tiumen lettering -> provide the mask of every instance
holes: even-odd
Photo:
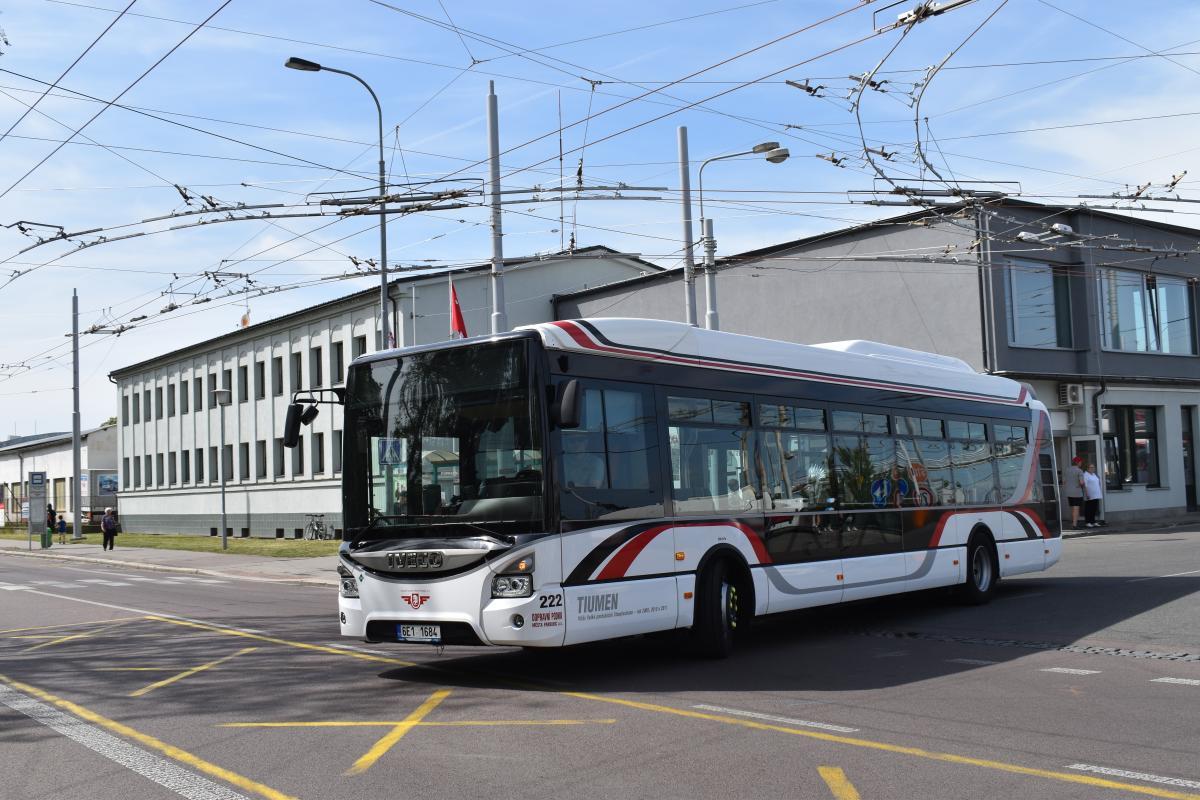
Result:
[[[618,608],[619,597],[618,593],[607,593],[595,595],[586,595],[578,598],[578,613],[593,613],[601,611],[612,611]]]

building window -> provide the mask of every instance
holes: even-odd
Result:
[[[220,477],[220,471],[218,461],[218,448],[215,446],[209,446],[209,479],[210,483],[219,481]]]
[[[279,478],[285,476],[285,450],[282,438],[274,438],[274,477]]]
[[[166,388],[167,390],[167,417],[173,417],[176,413],[176,389],[175,384],[168,383]]]
[[[189,410],[188,387],[189,388],[187,380],[181,380],[179,384],[179,406],[180,414],[187,414]]]
[[[132,414],[134,422],[140,421],[140,393],[135,391],[132,395]]]
[[[238,369],[238,403],[244,403],[248,401],[249,384],[248,370],[248,366],[242,365]]]
[[[266,398],[266,362],[261,360],[256,362],[255,367],[255,397],[257,401]]]
[[[232,398],[232,369],[224,369],[222,372],[222,389],[231,392],[230,397]]]
[[[154,485],[154,476],[152,456],[148,454],[144,456],[145,487],[152,488]]]
[[[336,474],[342,472],[342,450],[343,432],[339,430],[334,430],[332,434],[332,460],[333,472]]]
[[[352,346],[352,358],[358,358],[366,353],[367,343],[366,335],[362,336],[353,337]]]
[[[256,476],[261,479],[267,477],[267,449],[265,440],[260,440],[256,442]]]
[[[122,458],[122,483],[124,489],[130,489],[130,462],[128,457]]]
[[[204,447],[196,447],[196,484],[198,485],[204,482]]]
[[[1121,406],[1107,406],[1103,412],[1102,427],[1105,445],[1105,475],[1106,483],[1110,489],[1119,489],[1130,484],[1143,484],[1150,487],[1160,486],[1158,459],[1159,451],[1157,436],[1157,409],[1153,407]]]
[[[180,475],[181,483],[187,485],[190,481],[190,451],[186,450],[180,451]]]
[[[126,427],[129,423],[129,395],[122,395],[121,412],[121,425]]]
[[[292,448],[292,477],[295,478],[303,477],[304,473],[304,438],[301,437],[294,448]]]
[[[225,476],[225,480],[229,481],[233,479],[233,445],[224,443],[221,447],[221,474]]]
[[[319,432],[312,433],[312,470],[314,475],[320,474],[324,474],[324,434]]]
[[[310,387],[319,387],[323,385],[322,347],[315,347],[310,350]]]
[[[148,389],[143,392],[143,422],[147,422],[151,421],[152,408],[151,397],[151,391]]]
[[[208,387],[209,401],[208,408],[212,409],[217,406],[217,400],[215,394],[217,388],[216,373],[211,371],[208,376]]]
[[[202,376],[193,377],[193,407],[199,412],[204,408],[203,399],[203,380]]]
[[[157,485],[161,486],[166,484],[166,475],[164,467],[164,454],[160,453],[156,455],[156,471]]]
[[[283,374],[283,358],[279,356],[273,358],[272,363],[273,396],[279,397],[284,395]]]
[[[141,459],[135,455],[133,458],[133,484],[135,488],[140,488],[142,484],[141,477]]]
[[[1069,283],[1069,275],[1047,264],[1033,261],[1011,260],[1007,268],[1009,299],[1008,317],[1010,342],[1015,345],[1031,347],[1068,347],[1072,346]]]
[[[331,369],[331,381],[333,385],[339,385],[344,383],[345,379],[344,348],[344,343],[339,341],[332,344],[331,356],[332,360]]]
[[[175,452],[170,452],[167,459],[168,475],[168,484],[174,486],[178,480],[177,465],[177,457]]]
[[[1124,270],[1102,269],[1100,273],[1101,293],[1101,323],[1104,346],[1109,349],[1133,352],[1151,352],[1177,354],[1196,354],[1193,331],[1192,290],[1187,280],[1170,276],[1146,274]]]
[[[158,420],[162,419],[164,410],[163,405],[163,391],[162,387],[156,387],[154,391],[155,393],[155,410],[154,417]]]
[[[291,356],[291,388],[292,392],[299,391],[302,387],[302,357],[300,353],[293,353]]]
[[[250,450],[249,443],[240,443],[238,456],[239,460],[239,476],[240,480],[245,481],[249,480],[250,476]]]

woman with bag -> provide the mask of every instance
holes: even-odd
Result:
[[[1085,502],[1085,527],[1090,528],[1100,527],[1096,520],[1102,495],[1102,484],[1096,472],[1096,467],[1094,463],[1089,463],[1083,477]]]
[[[105,509],[101,522],[101,528],[103,536],[102,550],[111,550],[115,549],[115,536],[118,531],[118,524],[114,514],[114,510],[110,507]]]

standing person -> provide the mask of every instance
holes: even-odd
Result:
[[[1094,463],[1089,463],[1084,478],[1085,510],[1086,528],[1099,527],[1096,520],[1102,494],[1102,485],[1099,477],[1096,472],[1096,467]]]
[[[66,544],[66,538],[67,524],[62,514],[59,514],[57,520],[56,527],[59,537],[59,544]]]
[[[52,505],[47,504],[46,529],[48,533],[53,534],[56,526],[56,512]]]
[[[118,525],[114,514],[114,510],[110,507],[105,509],[101,522],[101,528],[103,536],[102,550],[111,550],[115,549],[115,536],[117,532]]]
[[[1084,472],[1081,466],[1083,459],[1077,456],[1072,459],[1071,464],[1066,470],[1063,482],[1064,486],[1063,490],[1069,504],[1071,515],[1071,529],[1078,529],[1080,511],[1084,501]]]

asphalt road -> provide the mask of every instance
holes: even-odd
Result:
[[[1086,537],[1066,541],[1063,562],[1049,572],[1005,581],[991,606],[960,608],[939,591],[761,619],[729,661],[696,661],[685,654],[677,637],[644,638],[552,652],[372,645],[339,640],[331,590],[72,565],[0,554],[0,798],[74,800],[162,798],[593,798],[1005,798],[1200,797],[1200,531]]]

